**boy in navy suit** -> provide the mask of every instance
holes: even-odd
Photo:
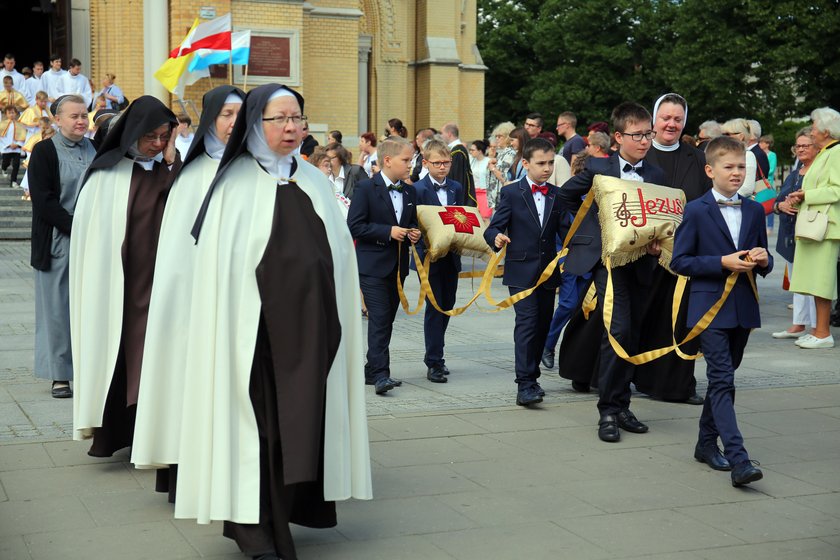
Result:
[[[487,243],[497,251],[507,244],[503,282],[512,295],[534,286],[544,269],[556,256],[555,237],[561,229],[562,208],[555,201],[559,194],[559,188],[546,182],[553,172],[555,154],[553,144],[542,138],[534,138],[524,144],[522,165],[527,171],[526,177],[501,189],[496,211],[484,235]],[[515,346],[515,371],[518,388],[516,403],[521,407],[542,402],[544,393],[537,380],[541,374],[539,364],[553,314],[555,292],[560,280],[559,269],[529,296],[514,304],[515,316],[514,340]]]
[[[427,141],[423,149],[423,166],[429,171],[426,176],[414,183],[417,195],[417,204],[443,206],[464,205],[464,190],[461,184],[447,176],[452,160],[450,149],[444,142],[432,139]],[[445,334],[450,317],[437,311],[427,302],[424,318],[425,355],[424,362],[427,367],[427,380],[436,383],[445,383],[450,372],[445,364],[444,355]],[[451,252],[430,265],[429,270],[429,283],[439,306],[445,310],[454,307],[461,264],[460,257],[456,254]],[[421,242],[418,246],[418,256],[424,258],[424,251]]]
[[[762,478],[762,472],[750,461],[737,425],[734,407],[734,373],[740,364],[751,329],[760,327],[760,316],[757,298],[748,277],[754,271],[764,276],[772,270],[773,258],[768,252],[764,209],[759,203],[740,197],[737,193],[745,178],[746,166],[745,150],[742,144],[734,139],[724,136],[711,140],[706,149],[706,174],[713,180],[713,190],[686,205],[682,224],[676,229],[674,250],[671,267],[674,272],[692,277],[688,309],[687,325],[692,328],[721,296],[727,278],[732,271],[741,273],[725,303],[707,329],[699,335],[707,366],[708,387],[699,424],[699,435],[694,454],[695,458],[717,470],[731,470],[732,486],[741,486]],[[725,459],[716,444],[719,436],[723,444]]]
[[[612,113],[613,134],[620,148],[607,159],[589,158],[584,170],[567,181],[560,190],[559,199],[564,210],[576,214],[593,183],[595,175],[605,175],[633,181],[642,181],[660,185],[665,183],[664,171],[644,160],[655,134],[650,113],[639,104],[626,102],[617,106]],[[617,442],[620,438],[620,428],[634,433],[646,433],[649,427],[639,421],[629,408],[631,396],[630,385],[635,366],[616,355],[605,331],[600,344],[598,380],[599,390],[598,408],[600,417],[598,435],[604,442]],[[641,303],[640,296],[651,277],[657,263],[655,257],[661,252],[655,240],[647,246],[648,255],[632,263],[612,269],[614,302],[611,330],[614,337],[630,355],[636,354],[639,344]],[[580,276],[591,272],[599,301],[604,302],[608,272],[601,261],[601,230],[596,205],[593,204],[570,243],[564,267],[565,271]]]
[[[371,179],[357,183],[347,219],[348,226],[355,241],[361,288],[369,316],[367,362],[365,368],[366,384],[374,385],[376,394],[383,394],[400,385],[401,381],[390,378],[389,347],[394,321],[399,305],[397,286],[398,271],[402,283],[409,272],[407,240],[415,244],[420,238],[416,214],[416,196],[414,188],[404,182],[408,177],[413,150],[411,142],[399,137],[390,137],[378,146],[378,156],[382,170]]]

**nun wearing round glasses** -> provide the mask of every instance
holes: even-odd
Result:
[[[204,95],[202,105],[203,109],[199,125],[178,177],[169,194],[163,216],[156,258],[140,381],[136,424],[131,460],[137,468],[154,468],[178,463],[178,451],[183,399],[191,397],[191,389],[185,393],[184,372],[189,332],[185,327],[190,318],[190,301],[194,271],[195,241],[190,233],[193,222],[217,170],[245,96],[244,92],[232,86],[225,85],[214,88]],[[172,489],[171,481],[158,478],[158,490]]]
[[[181,163],[175,148],[176,116],[155,97],[143,96],[136,99],[112,127],[88,169],[76,205],[73,234],[70,241],[70,302],[71,334],[76,397],[74,401],[74,439],[94,438],[88,455],[104,457],[132,444],[144,343],[159,231],[167,196]]]
[[[185,374],[190,397],[184,401],[175,514],[179,518],[196,518],[200,524],[224,519],[224,534],[235,540],[244,553],[253,557],[296,559],[289,523],[321,528],[336,525],[335,500],[371,498],[370,464],[364,396],[363,359],[358,276],[352,240],[339,211],[328,178],[295,153],[303,138],[303,97],[279,84],[267,84],[248,92],[214,180],[192,228],[197,242]]]

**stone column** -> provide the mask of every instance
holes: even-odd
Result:
[[[168,106],[170,101],[170,94],[166,89],[153,75],[169,56],[169,23],[168,0],[144,0],[143,5],[144,74],[144,92],[159,99]]]

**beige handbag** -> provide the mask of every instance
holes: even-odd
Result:
[[[826,207],[826,212],[821,212],[817,210],[802,210],[798,213],[795,225],[795,238],[820,242],[826,238],[829,221]]]

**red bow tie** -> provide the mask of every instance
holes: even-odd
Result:
[[[545,196],[547,195],[548,191],[548,185],[545,184],[541,185],[532,184],[531,188],[532,192],[532,194],[534,194],[539,191],[540,192]]]

